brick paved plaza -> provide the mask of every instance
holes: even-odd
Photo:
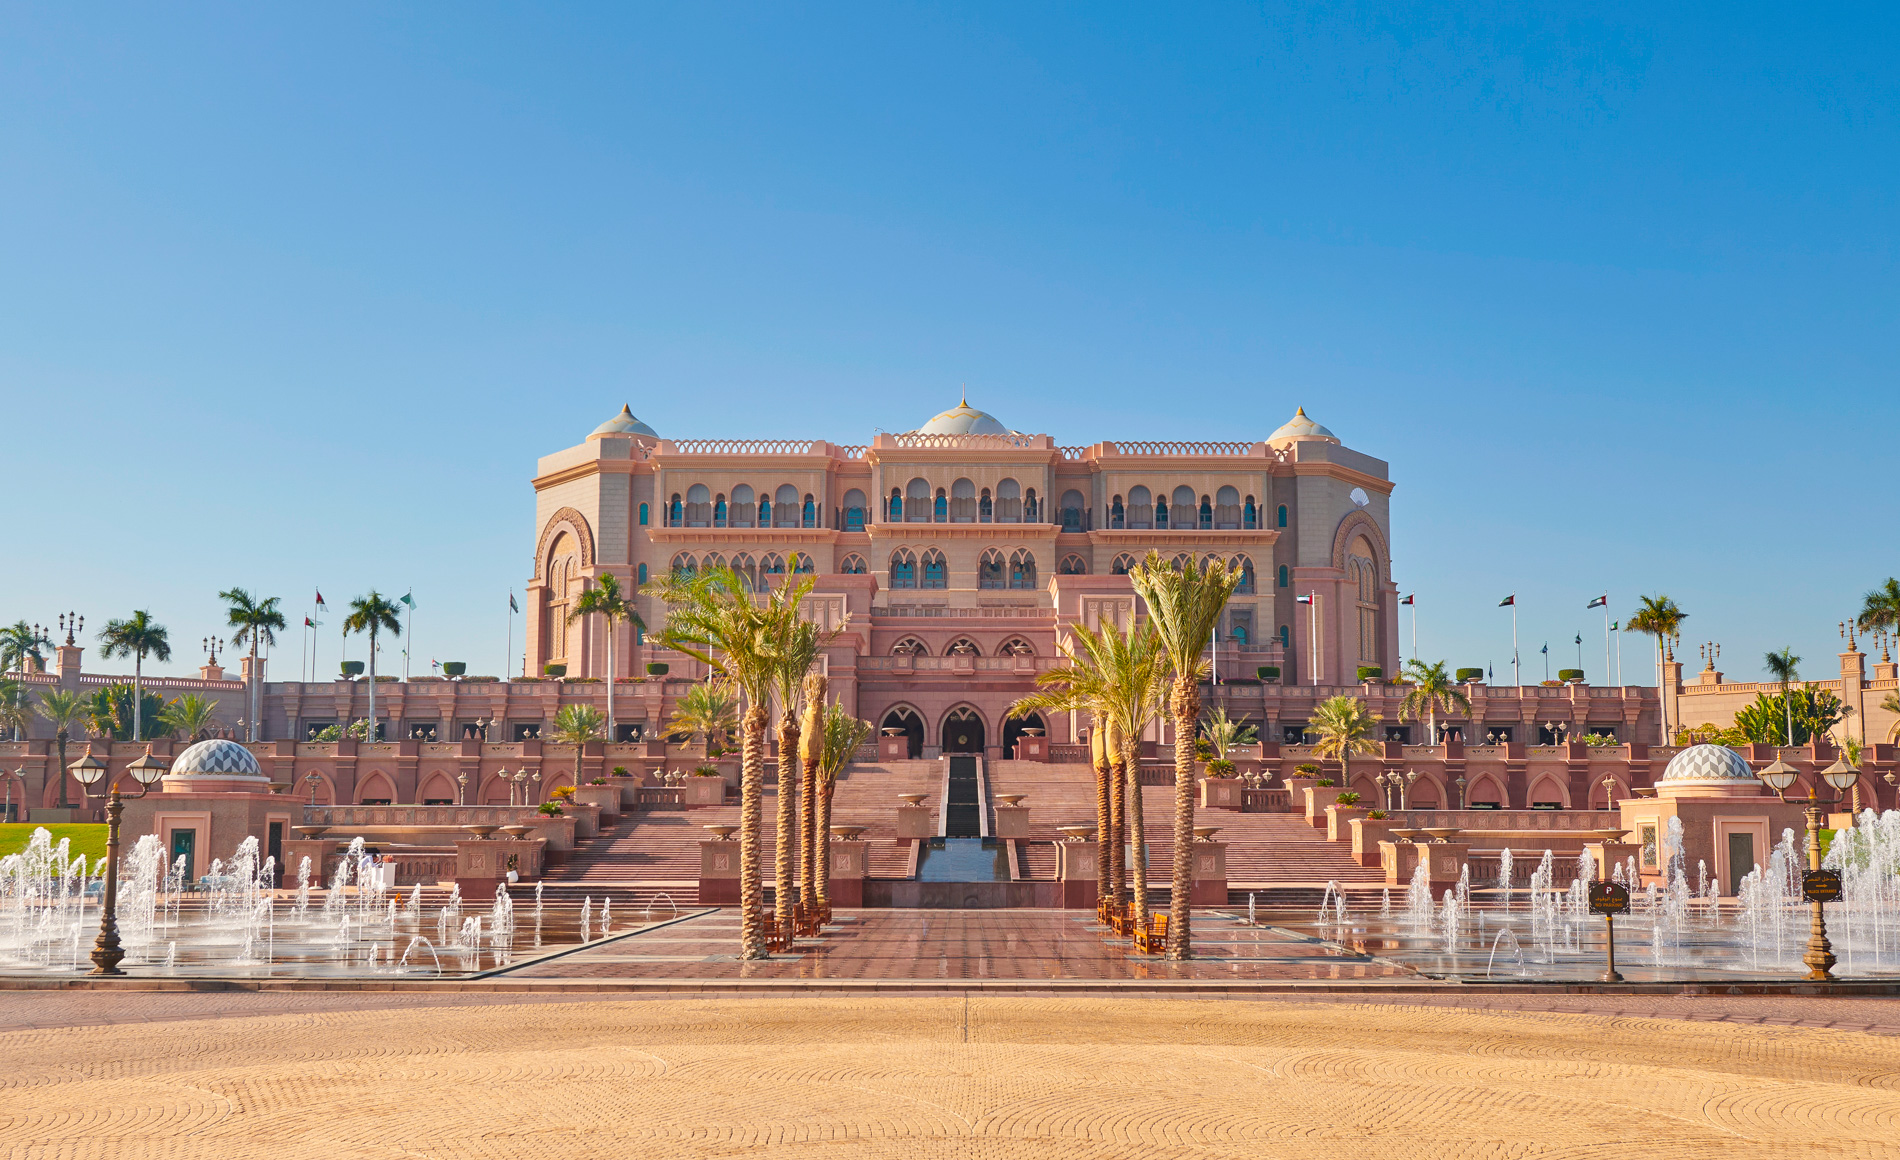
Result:
[[[1004,997],[539,999],[500,995],[33,993],[0,993],[0,1134],[6,1157],[444,1157],[808,1156],[1354,1157],[1619,1156],[1754,1157],[1891,1155],[1900,1108],[1900,1001],[1496,996],[1491,1009],[1391,996],[1360,1001]],[[1850,1022],[1875,1033],[1786,1025],[1801,1020]]]

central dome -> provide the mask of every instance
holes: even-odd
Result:
[[[1756,784],[1758,779],[1748,762],[1736,751],[1726,746],[1704,743],[1682,750],[1670,759],[1659,782]]]
[[[954,408],[941,413],[911,434],[960,435],[971,434],[980,435],[1007,435],[1015,433],[990,414],[970,407],[965,398]]]
[[[602,424],[593,431],[590,436],[632,435],[658,438],[656,433],[650,426],[639,420],[630,412],[630,405],[624,405],[620,413]]]

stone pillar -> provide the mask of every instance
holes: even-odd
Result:
[[[1030,807],[1023,805],[1009,805],[999,804],[994,807],[995,821],[995,828],[992,836],[997,839],[1027,840],[1029,836],[1029,821]]]
[[[1190,900],[1191,904],[1199,906],[1224,906],[1227,902],[1228,886],[1225,860],[1228,843],[1216,841],[1195,841],[1192,846],[1193,883]]]
[[[1015,742],[1015,759],[1027,761],[1048,762],[1048,738],[1044,736],[1034,736],[1022,735]]]
[[[909,740],[907,735],[902,734],[895,736],[880,734],[878,745],[879,762],[893,762],[909,760]]]
[[[863,840],[833,840],[825,844],[828,851],[828,895],[833,908],[854,908],[863,906],[864,879],[868,876],[868,842]],[[736,845],[736,843],[715,843],[721,845]]]
[[[699,897],[701,904],[730,905],[740,902],[740,845],[739,841],[710,839],[700,841],[701,858]]]
[[[1063,841],[1056,843],[1058,858],[1057,878],[1062,882],[1062,906],[1066,909],[1090,909],[1096,905],[1098,894],[1098,870],[1099,846],[1093,841],[1073,842]]]
[[[896,813],[896,835],[899,840],[926,839],[936,837],[936,826],[931,816],[931,810],[926,804],[910,805],[906,804],[898,807]]]
[[[1204,809],[1219,809],[1237,811],[1242,809],[1242,791],[1246,783],[1237,778],[1202,778],[1200,782],[1200,807]]]
[[[517,844],[513,842],[470,839],[456,840],[456,864],[455,879],[465,899],[479,899],[492,897],[497,886],[505,881],[507,856]]]

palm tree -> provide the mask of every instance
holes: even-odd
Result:
[[[28,659],[36,661],[42,660],[41,648],[51,648],[53,643],[50,637],[22,619],[13,625],[0,628],[0,672],[26,671]]]
[[[285,619],[278,607],[280,598],[272,597],[256,602],[244,588],[234,587],[219,593],[219,599],[228,601],[227,624],[235,630],[231,637],[232,643],[240,647],[249,646],[251,688],[247,692],[248,740],[257,741],[260,735],[259,722],[261,715],[261,684],[258,674],[258,645],[275,646],[274,631],[285,629]]]
[[[1173,674],[1170,704],[1174,720],[1175,793],[1173,870],[1168,956],[1173,961],[1192,956],[1190,920],[1194,861],[1195,755],[1194,742],[1201,706],[1199,683],[1208,666],[1202,658],[1219,626],[1220,614],[1243,577],[1240,569],[1230,571],[1224,561],[1214,558],[1202,569],[1189,556],[1174,567],[1154,552],[1128,573],[1135,591],[1147,605],[1150,620],[1162,642]]]
[[[789,580],[765,596],[764,607],[773,662],[773,684],[779,707],[779,768],[775,848],[775,907],[782,940],[789,941],[794,931],[793,901],[797,862],[801,759],[799,714],[806,676],[817,663],[831,634],[820,634],[814,623],[798,616],[799,605],[814,583],[810,578]]]
[[[671,734],[690,736],[704,734],[710,751],[718,742],[721,746],[738,727],[737,694],[729,681],[713,679],[692,685],[678,700],[666,727]]]
[[[1209,713],[1204,725],[1204,733],[1218,758],[1227,760],[1231,751],[1253,744],[1258,740],[1257,727],[1246,724],[1244,719],[1230,719],[1223,706],[1218,706]]]
[[[1785,647],[1778,652],[1770,652],[1765,655],[1765,665],[1779,685],[1786,718],[1787,745],[1791,747],[1795,744],[1792,723],[1792,701],[1789,695],[1790,682],[1800,679],[1797,668],[1802,658],[1792,653],[1791,648]]]
[[[101,652],[102,657],[131,656],[135,659],[133,694],[133,741],[142,740],[143,697],[142,690],[142,662],[149,653],[161,662],[169,661],[171,654],[167,629],[155,622],[147,611],[137,609],[130,618],[110,620],[99,636],[103,646]]]
[[[616,625],[629,622],[644,631],[645,625],[633,606],[623,595],[617,578],[612,573],[603,573],[575,602],[567,618],[570,623],[589,615],[599,615],[605,621],[607,648],[607,729],[609,739],[615,738],[615,682],[617,675],[615,656]]]
[[[1341,763],[1341,785],[1343,790],[1350,791],[1349,759],[1354,754],[1370,754],[1378,752],[1379,746],[1371,735],[1378,718],[1372,714],[1363,701],[1354,697],[1341,695],[1322,700],[1312,713],[1307,728],[1318,736],[1311,749],[1316,757],[1336,759]]]
[[[1659,705],[1661,709],[1662,744],[1667,745],[1669,741],[1667,703],[1663,698],[1663,667],[1667,657],[1667,643],[1678,636],[1681,623],[1688,616],[1666,594],[1655,597],[1641,596],[1639,609],[1624,621],[1624,630],[1653,635],[1657,640]]]
[[[1087,713],[1091,716],[1090,743],[1091,765],[1095,775],[1097,822],[1097,865],[1098,899],[1119,905],[1121,884],[1117,863],[1121,847],[1115,832],[1122,802],[1119,783],[1113,780],[1114,763],[1108,743],[1109,723],[1099,673],[1090,672],[1081,679],[1075,673],[1047,679],[1047,673],[1037,678],[1043,690],[1012,703],[1005,716],[1024,720],[1045,712]],[[1061,645],[1073,666],[1092,665],[1087,649],[1078,657],[1067,639]]]
[[[1400,706],[1400,717],[1410,716],[1416,721],[1422,713],[1428,720],[1427,744],[1436,745],[1440,740],[1436,724],[1436,714],[1441,707],[1449,714],[1456,710],[1468,715],[1471,711],[1470,699],[1461,690],[1442,660],[1428,664],[1412,659],[1406,663],[1405,671],[1413,684]]]
[[[823,727],[823,744],[818,767],[819,799],[819,815],[817,823],[818,842],[822,851],[830,833],[832,800],[837,780],[845,766],[853,760],[857,751],[875,732],[873,723],[853,717],[837,701],[826,706]],[[826,868],[818,873],[815,886],[820,907],[828,907],[828,859],[823,859]]]
[[[1863,608],[1856,619],[1856,625],[1864,633],[1880,632],[1893,633],[1900,630],[1900,579],[1890,577],[1883,586],[1867,593],[1864,598]]]
[[[744,698],[745,710],[742,718],[741,847],[740,899],[742,923],[742,955],[747,959],[763,959],[770,955],[764,931],[762,884],[760,876],[761,801],[763,788],[764,744],[776,664],[768,612],[753,603],[744,577],[726,565],[691,572],[670,573],[648,587],[668,606],[668,619],[656,642],[706,663],[714,673],[730,681]]]
[[[804,708],[800,729],[801,786],[799,832],[800,899],[813,906],[818,905],[818,880],[828,877],[828,859],[823,858],[823,833],[817,830],[819,811],[819,769],[825,744],[824,725],[828,681],[824,672],[812,671],[805,675],[802,692]]]
[[[23,683],[17,680],[0,677],[0,729],[9,732],[13,741],[17,742],[21,740],[25,731],[29,726],[33,715],[27,699]]]
[[[1065,711],[1074,706],[1086,706],[1108,724],[1107,748],[1119,769],[1116,784],[1124,795],[1123,818],[1132,852],[1130,869],[1137,922],[1144,926],[1148,922],[1145,823],[1139,775],[1139,740],[1155,718],[1167,686],[1169,662],[1159,636],[1149,622],[1132,623],[1122,632],[1106,622],[1095,631],[1077,624],[1059,644],[1067,662],[1037,675],[1040,691],[1012,704],[1008,715],[1022,717],[1042,710]],[[1110,843],[1119,855],[1120,841]]]
[[[58,806],[62,809],[69,808],[66,779],[66,766],[67,744],[74,724],[84,721],[88,702],[75,691],[61,690],[48,690],[41,694],[38,711],[55,729],[59,759],[57,772],[60,792]]]
[[[599,710],[589,705],[572,704],[559,709],[553,721],[553,741],[575,746],[574,786],[579,787],[582,783],[582,765],[585,745],[604,739],[605,718]]]
[[[349,605],[350,611],[343,623],[344,634],[367,633],[370,637],[368,656],[368,711],[365,738],[372,743],[379,739],[375,711],[377,645],[380,632],[387,631],[396,637],[401,635],[400,613],[396,605],[373,589],[367,595],[354,598]]]
[[[185,694],[167,706],[161,715],[161,720],[167,728],[182,736],[188,741],[199,741],[213,724],[217,702],[196,694]]]

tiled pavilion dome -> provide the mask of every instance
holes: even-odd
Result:
[[[210,739],[193,744],[180,753],[166,772],[168,777],[201,776],[228,778],[251,777],[263,780],[264,774],[254,755],[244,746],[226,739]]]
[[[1669,783],[1702,783],[1756,784],[1759,779],[1746,760],[1734,750],[1726,746],[1702,743],[1683,750],[1670,759],[1658,784]]]

